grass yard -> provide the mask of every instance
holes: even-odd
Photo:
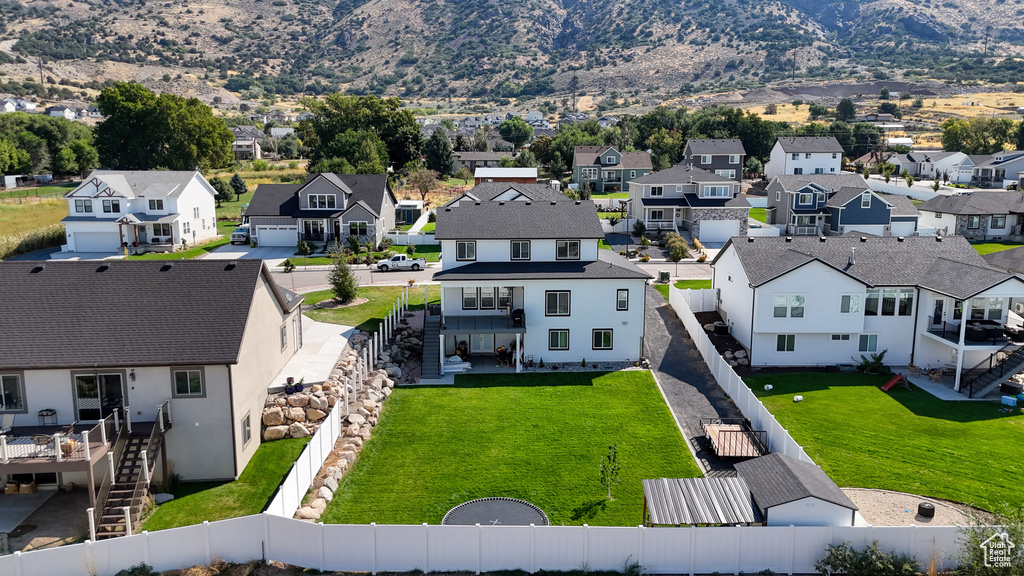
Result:
[[[605,238],[601,238],[599,241],[599,249],[613,250],[613,247],[609,244]]]
[[[711,278],[706,280],[679,280],[673,285],[678,289],[692,289],[696,290],[701,289],[710,289],[712,286],[712,282]],[[655,289],[664,297],[666,301],[669,299],[669,288],[667,284],[654,284]]]
[[[236,196],[232,195],[232,201],[222,202],[220,207],[216,208],[216,216],[219,222],[220,220],[239,221],[241,218],[241,209],[244,204],[248,204],[251,200],[253,196],[255,187],[252,187],[252,191],[248,192],[237,197],[239,199],[235,200]]]
[[[1000,405],[990,402],[944,402],[915,387],[908,391],[897,386],[887,393],[879,389],[889,378],[859,374],[798,373],[755,376],[745,381],[768,409],[839,486],[881,488],[959,501],[993,511],[1003,504],[1018,507],[1024,505],[1024,493],[1015,488],[1024,476],[1024,459],[1020,458],[1020,448],[1024,443],[1024,414],[1017,410],[1010,414],[999,413]],[[802,394],[805,400],[794,404],[793,395]],[[765,383],[775,386],[772,391],[764,391]]]
[[[749,218],[756,220],[763,223],[767,223],[766,208],[751,208],[749,211]]]
[[[626,199],[630,196],[628,192],[611,192],[607,193],[591,193],[591,199]]]
[[[400,286],[364,286],[357,289],[359,298],[368,298],[367,302],[346,308],[309,310],[305,314],[318,321],[353,326],[364,331],[373,332],[383,320],[405,288]],[[409,301],[411,309],[422,309],[424,305],[424,286],[415,286],[410,289],[410,297]],[[304,304],[308,306],[332,298],[333,294],[329,289],[306,294]],[[440,303],[440,288],[430,287],[430,303]],[[394,273],[400,277],[401,272]]]
[[[131,255],[126,258],[129,260],[177,260],[184,259],[189,260],[194,259],[213,251],[213,250],[230,242],[230,236],[226,235],[206,243],[182,251],[165,253],[155,252],[138,255]]]
[[[310,438],[297,439],[287,439],[261,444],[237,481],[228,482],[212,482],[182,483],[175,493],[175,499],[158,507],[144,524],[146,530],[159,530],[261,513],[269,502],[276,489],[290,470],[294,462]]]
[[[436,232],[436,222],[427,222],[419,231],[425,233],[430,232]]]
[[[20,253],[50,247],[59,247],[65,240],[64,226],[60,221],[68,215],[68,202],[55,198],[44,198],[39,200],[32,199],[21,202],[11,201],[0,202],[0,259]]]
[[[397,388],[389,398],[378,426],[326,511],[324,523],[439,523],[450,507],[475,498],[499,496],[525,499],[543,509],[554,525],[638,525],[643,505],[642,478],[701,476],[649,372],[641,371],[612,373],[552,373],[521,375],[459,375],[454,387]],[[598,466],[612,443],[617,446],[622,482],[613,488],[614,500],[608,501],[598,478]]]
[[[0,198],[48,197],[56,198],[60,198],[78,186],[81,182],[73,182],[34,187],[14,189],[0,192]]]
[[[972,244],[975,249],[979,254],[984,255],[1011,249],[1024,245],[1024,244],[1011,242],[999,241],[994,241],[992,242],[978,243]]]

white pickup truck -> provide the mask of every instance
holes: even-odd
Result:
[[[376,263],[378,270],[385,272],[392,270],[402,270],[407,269],[417,271],[426,267],[426,263],[424,259],[420,258],[411,258],[405,254],[399,254],[385,260],[381,260]]]

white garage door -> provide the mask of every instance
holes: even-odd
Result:
[[[740,225],[740,220],[723,220],[719,221],[703,220],[700,223],[699,240],[703,243],[723,243],[727,241],[732,237],[739,235]]]
[[[877,236],[884,236],[885,232],[885,225],[846,225],[844,226],[846,233],[857,232],[865,233]]]
[[[74,234],[76,252],[98,252],[107,253],[118,252],[120,248],[118,233],[102,232],[78,232]]]
[[[892,236],[912,236],[915,232],[915,224],[912,222],[892,222],[890,230]]]
[[[269,247],[274,246],[295,246],[298,240],[297,231],[297,226],[261,226],[256,228],[257,234],[256,234],[259,246]]]

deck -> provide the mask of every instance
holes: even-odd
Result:
[[[701,418],[701,425],[702,429],[709,440],[715,453],[720,457],[743,458],[751,458],[761,456],[768,453],[766,432],[751,430],[745,423],[735,419]]]

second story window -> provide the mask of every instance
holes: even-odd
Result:
[[[456,259],[462,261],[471,261],[476,260],[476,241],[458,241],[456,244]]]
[[[871,208],[871,196],[868,192],[861,195],[861,208]]]
[[[87,199],[75,199],[75,209],[76,213],[92,213],[92,201]]]
[[[730,196],[730,186],[704,186],[703,191],[704,192],[703,196],[714,198],[726,198]]]
[[[163,199],[150,199],[148,202],[150,212],[151,211],[164,211],[164,203]]]
[[[798,200],[799,204],[804,205],[808,205],[812,204],[813,200],[813,194],[809,193],[800,193]]]
[[[612,165],[616,164],[616,160],[615,156],[610,155],[605,157],[605,164],[608,165]]]
[[[812,154],[810,153],[805,153],[805,159],[810,159],[812,158]]]
[[[703,164],[710,164],[712,161],[712,156],[710,155],[701,155],[700,159],[700,163]]]
[[[317,194],[319,195],[310,194],[308,198],[309,206],[310,209],[332,209],[336,207],[336,195]]]
[[[650,196],[654,197],[658,197],[663,196],[663,186],[652,186],[650,189]]]
[[[580,240],[558,240],[556,243],[556,259],[565,260],[565,259],[574,260],[578,260],[580,257]]]
[[[515,240],[511,242],[511,260],[530,260],[530,241],[526,240]]]
[[[570,315],[570,291],[547,291],[545,294],[545,316],[566,316]]]
[[[732,164],[739,164],[740,162],[740,155],[729,155],[729,163]]]
[[[199,207],[194,207],[193,210],[193,215],[195,219],[198,219],[200,214],[200,210]]]
[[[103,213],[120,213],[120,207],[119,200],[115,200],[105,199],[103,202]]]
[[[791,154],[791,159],[793,160],[797,160],[799,159],[799,155],[798,153],[795,153]]]

